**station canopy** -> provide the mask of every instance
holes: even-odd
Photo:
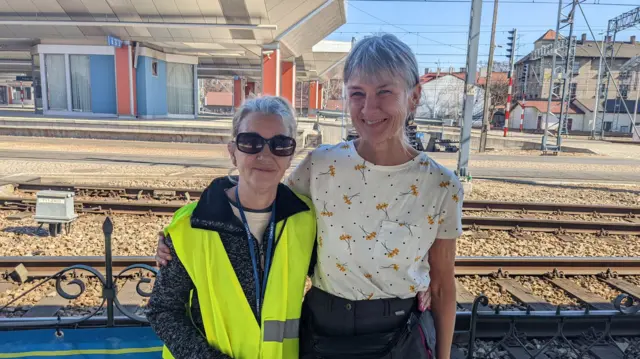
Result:
[[[30,49],[35,44],[107,45],[107,36],[114,36],[122,40],[136,41],[145,46],[169,53],[199,56],[199,77],[240,76],[257,79],[261,77],[261,52],[264,45],[278,43],[283,61],[295,59],[299,79],[322,77],[332,72],[350,49],[350,42],[321,41],[346,22],[345,0],[73,0],[20,0],[16,1],[0,1],[0,73],[21,74],[30,72]]]

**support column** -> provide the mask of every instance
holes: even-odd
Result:
[[[308,117],[310,118],[315,118],[317,117],[318,105],[318,81],[310,81],[309,88],[309,94]]]
[[[262,51],[262,91],[263,95],[271,95],[276,96],[280,95],[281,88],[280,87],[281,67],[279,43],[274,44],[266,45],[265,46]]]
[[[318,85],[318,104],[317,108],[320,110],[324,108],[324,100],[323,85],[324,84],[320,83]]]
[[[117,104],[117,115],[123,117],[134,117],[137,110],[136,102],[135,89],[136,75],[133,70],[132,56],[133,56],[130,45],[124,45],[121,47],[115,49],[116,84]]]
[[[295,104],[295,91],[296,77],[295,75],[296,71],[296,67],[295,60],[291,61],[283,61],[281,65],[282,69],[282,74],[281,81],[282,79],[281,90],[281,96],[285,98],[293,105]]]
[[[242,87],[243,79],[237,76],[234,77],[233,88],[233,104],[234,110],[236,110],[244,103],[245,97],[245,91],[243,91],[243,85]]]
[[[255,93],[255,82],[251,81],[250,83],[249,80],[246,84],[245,89],[245,99],[249,97],[249,96],[252,92]]]

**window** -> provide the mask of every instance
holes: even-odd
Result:
[[[572,130],[573,118],[569,118],[567,119],[567,123],[566,125],[567,131],[571,131]]]
[[[153,60],[151,66],[152,76],[157,77],[158,75],[158,62],[155,60]]]
[[[167,95],[168,113],[176,115],[194,115],[195,110],[194,105],[194,74],[192,65],[173,63],[167,63]]]
[[[25,93],[25,100],[29,100],[33,99],[30,97],[32,96],[31,87],[27,87],[24,89]]]
[[[72,110],[79,112],[91,112],[91,94],[90,71],[90,57],[87,55],[70,55],[69,58],[70,62],[69,66],[71,75],[71,88]]]
[[[47,92],[48,108],[50,110],[66,111],[68,107],[67,100],[66,74],[65,63],[65,55],[59,54],[47,54],[45,57],[45,64]]]
[[[619,86],[620,90],[620,97],[622,97],[622,99],[627,100],[628,98],[629,89],[629,85],[627,84],[622,84]]]
[[[606,84],[604,83],[603,82],[600,86],[600,98],[604,98],[605,96]]]
[[[574,61],[573,66],[573,74],[579,74],[581,66],[580,62],[578,61]]]
[[[570,93],[571,99],[575,99],[576,98],[577,88],[577,83],[571,83],[570,86]]]
[[[608,131],[607,132],[611,131],[612,126],[612,122],[604,122],[604,131]]]

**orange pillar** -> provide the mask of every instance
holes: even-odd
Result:
[[[272,45],[264,48],[262,51],[262,91],[263,95],[272,95],[276,96],[280,95],[280,79],[281,75],[280,64],[280,50],[276,43],[275,47]]]
[[[13,91],[13,87],[11,86],[7,86],[7,94],[8,104],[12,104],[13,102],[13,97],[12,95]]]
[[[314,118],[317,116],[318,106],[318,81],[310,81],[309,88],[309,94],[308,117],[310,118]]]
[[[292,104],[294,104],[295,96],[296,65],[295,61],[283,61],[281,65],[282,69],[282,73],[281,96],[285,98]]]
[[[233,103],[234,109],[238,109],[243,103],[245,99],[242,83],[242,78],[238,77],[234,77],[233,90]]]
[[[120,116],[135,116],[136,107],[135,84],[135,74],[132,67],[131,49],[129,45],[124,45],[121,47],[115,49],[116,82],[117,104],[117,114]]]

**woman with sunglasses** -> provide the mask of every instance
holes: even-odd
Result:
[[[278,97],[261,97],[246,102],[233,117],[233,141],[228,146],[230,156],[239,173],[237,180],[228,177],[215,179],[203,193],[199,201],[185,206],[176,212],[171,223],[164,231],[165,242],[173,259],[160,269],[149,304],[147,316],[152,327],[165,345],[163,358],[271,358],[297,358],[299,350],[299,323],[306,278],[316,236],[316,222],[312,202],[280,183],[295,151],[296,123],[293,110],[286,100]]]

